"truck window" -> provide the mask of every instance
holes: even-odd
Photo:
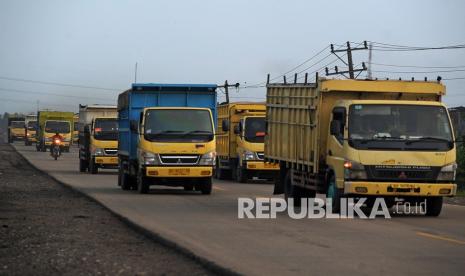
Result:
[[[110,141],[119,139],[118,138],[118,122],[116,118],[115,119],[111,118],[107,118],[109,119],[96,119],[94,125],[94,138],[98,140],[105,140]]]
[[[338,121],[340,124],[340,135],[336,137],[339,143],[342,144],[344,139],[345,118],[346,111],[347,110],[343,107],[335,107],[332,112],[334,121]]]
[[[206,110],[187,110],[177,109],[170,110],[161,109],[157,110],[151,110],[147,111],[145,116],[144,135],[145,139],[152,141],[177,142],[205,142],[213,140],[214,135],[210,112]]]
[[[25,122],[23,121],[12,121],[11,124],[11,128],[24,128],[25,126]]]
[[[244,133],[244,137],[246,141],[254,143],[264,143],[265,131],[265,118],[263,117],[250,117],[245,119]]]
[[[66,121],[46,121],[45,126],[45,132],[50,133],[69,133],[70,131],[70,123]]]
[[[28,130],[36,130],[37,125],[37,121],[29,121],[27,127]]]
[[[452,138],[452,132],[446,109],[441,106],[433,106],[411,105],[357,104],[350,107],[349,118],[349,129],[350,145],[359,149],[382,149],[405,150],[448,150],[453,147]]]

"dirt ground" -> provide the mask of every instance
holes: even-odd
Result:
[[[130,228],[98,204],[73,191],[66,188],[26,163],[9,145],[0,142],[0,275],[180,275],[209,275],[213,273],[194,260],[180,253],[141,235]]]

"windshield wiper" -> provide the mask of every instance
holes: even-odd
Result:
[[[427,140],[432,141],[445,142],[449,143],[453,142],[449,140],[444,138],[434,137],[429,136],[425,136],[425,137],[416,138],[415,140],[407,140],[406,144],[409,145],[413,143],[419,142]]]
[[[359,141],[363,144],[366,144],[367,142],[380,141],[387,141],[391,140],[398,141],[406,140],[406,139],[399,137],[393,137],[381,136],[383,137],[371,138],[365,138],[367,139],[361,138],[362,139],[358,138],[356,139],[352,138],[349,140],[355,141]]]
[[[195,131],[191,131],[185,132],[183,136],[187,136],[193,134],[201,134],[208,135],[212,135],[214,134],[210,131],[194,130]]]
[[[163,130],[165,131],[161,131],[153,133],[146,133],[146,135],[153,136],[161,135],[166,134],[176,134],[183,133],[183,131],[171,130]]]

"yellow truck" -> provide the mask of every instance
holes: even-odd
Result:
[[[441,101],[445,93],[445,87],[440,82],[376,80],[334,80],[320,79],[314,84],[267,84],[267,135],[265,139],[265,159],[280,165],[280,180],[275,183],[275,194],[284,193],[285,198],[294,198],[294,202],[299,203],[301,198],[312,198],[317,193],[325,193],[327,197],[332,199],[333,211],[340,210],[340,197],[368,198],[369,204],[374,198],[381,197],[385,199],[388,207],[393,206],[398,199],[411,203],[426,202],[426,216],[438,216],[441,211],[444,197],[454,196],[456,192],[455,176],[456,172],[456,149],[452,127],[447,108]]]
[[[280,165],[264,162],[265,115],[266,107],[264,103],[243,102],[222,104],[218,106],[218,127],[216,140],[217,156],[215,175],[217,179],[225,179],[231,177],[237,181],[243,183],[252,178],[275,179],[278,175]]]
[[[117,110],[116,106],[100,105],[80,105],[79,110],[79,158],[80,162],[79,168],[81,173],[87,171],[93,174],[97,174],[100,169],[113,169],[118,168],[118,158],[117,154],[118,142],[118,131]]]
[[[24,143],[25,141],[25,146],[31,146],[32,144],[37,142],[36,136],[37,122],[37,115],[35,114],[28,114],[30,115],[26,115],[25,122],[24,130],[25,134]]]
[[[73,126],[73,121],[74,113],[70,112],[54,111],[44,110],[38,112],[37,118],[38,122],[37,139],[36,147],[37,151],[41,151],[45,152],[48,148],[49,149],[52,143],[52,137],[58,132],[64,139],[62,143],[63,151],[68,152],[72,142]]]
[[[25,118],[23,117],[9,117],[8,120],[8,143],[12,143],[17,140],[24,140],[25,134],[24,130],[25,122]]]

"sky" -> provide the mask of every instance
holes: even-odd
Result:
[[[184,83],[241,83],[239,90],[231,89],[230,95],[233,101],[246,100],[263,101],[266,92],[264,87],[255,88],[247,87],[264,81],[268,72],[273,77],[279,76],[324,49],[321,54],[298,69],[300,71],[326,57],[322,62],[307,70],[311,72],[335,59],[327,47],[332,43],[338,45],[351,41],[353,47],[364,41],[401,45],[431,47],[465,44],[465,1],[457,0],[429,1],[412,0],[368,1],[334,1],[216,0],[181,1],[103,0],[57,1],[47,0],[1,0],[0,5],[0,112],[33,112],[40,108],[77,111],[79,104],[116,104],[117,95],[129,87],[135,81],[135,64],[138,63],[137,82]],[[410,77],[435,79],[439,74],[444,78],[465,78],[465,49],[423,51],[372,51],[373,77],[410,79]],[[465,79],[442,81],[447,87],[447,95],[443,100],[450,106],[465,105]],[[368,61],[368,50],[354,51],[355,65]],[[439,67],[462,66],[453,69],[389,67],[375,64]],[[449,71],[426,73],[391,73],[378,71],[410,72],[415,71]],[[70,84],[89,88],[52,85],[44,83]],[[330,65],[345,66],[341,61]],[[220,90],[219,96],[221,101],[225,98]],[[17,81],[32,80],[39,82]]]

